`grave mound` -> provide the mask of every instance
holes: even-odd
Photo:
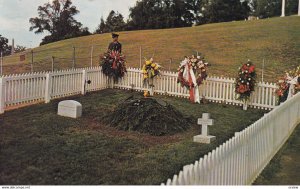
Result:
[[[171,135],[177,133],[182,132],[190,128],[191,124],[191,119],[183,115],[171,105],[159,99],[149,98],[144,98],[130,97],[122,103],[115,108],[113,112],[103,118],[104,123],[110,126],[115,127],[121,130],[130,131],[136,131],[156,136]]]

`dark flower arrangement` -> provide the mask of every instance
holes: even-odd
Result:
[[[126,69],[126,63],[125,56],[117,51],[109,51],[105,53],[101,58],[100,66],[102,66],[102,72],[107,76],[114,78],[114,80],[116,80],[123,77],[125,75]]]
[[[243,64],[238,73],[238,77],[236,78],[235,91],[237,95],[237,99],[243,101],[248,101],[250,97],[252,92],[254,91],[256,83],[256,78],[255,65],[249,60],[248,59],[247,63]]]

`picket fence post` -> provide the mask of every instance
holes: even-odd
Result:
[[[0,79],[0,114],[3,114],[4,113],[5,103],[5,88],[6,82],[4,77],[3,77],[1,78]]]
[[[86,75],[86,70],[82,70],[82,85],[81,94],[84,95],[85,95],[86,91],[85,92],[86,81],[86,77],[87,73]]]
[[[49,73],[47,73],[46,76],[45,92],[45,103],[49,103],[51,99],[52,84],[51,83],[51,77]]]

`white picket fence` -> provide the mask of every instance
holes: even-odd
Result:
[[[34,102],[40,102],[44,101],[47,103],[52,99],[75,95],[78,94],[85,94],[85,92],[94,91],[103,89],[107,88],[109,79],[103,74],[100,67],[95,67],[91,68],[81,69],[76,69],[53,72],[47,72],[35,73],[16,75],[11,75],[0,78],[0,113],[3,113],[5,108],[7,107]],[[87,79],[92,81],[91,85],[86,84]]]
[[[244,104],[240,101],[236,100],[235,87],[235,79],[229,78],[216,77],[208,77],[204,84],[199,87],[200,97],[204,97],[208,100],[214,102],[222,103],[231,104],[242,106]],[[171,72],[163,71],[160,76],[154,79],[154,92],[159,94],[175,96],[189,98],[189,92],[186,88],[182,88],[177,82],[177,73]],[[256,88],[251,97],[248,105],[251,107],[270,110],[276,107],[277,100],[276,98],[275,91],[277,88],[276,84],[267,83],[259,82]],[[143,76],[141,70],[132,68],[128,70],[127,75],[118,82],[114,87],[124,89],[143,90],[148,89],[143,86],[142,80]]]
[[[109,80],[101,71],[101,67],[94,67],[92,68],[67,70],[55,72],[47,72],[5,76],[0,79],[0,113],[4,112],[5,107],[13,106],[37,101],[43,101],[48,102],[52,99],[69,96],[77,94],[85,94],[85,92],[100,90],[110,87],[125,89],[131,89],[140,91],[149,89],[148,87],[143,85],[141,69],[130,68],[124,78],[115,83],[109,82]],[[200,88],[200,96],[214,102],[238,105],[242,107],[243,103],[235,99],[234,84],[235,80],[229,78],[209,77]],[[155,78],[154,83],[155,87],[154,92],[159,94],[175,96],[188,98],[189,94],[187,89],[180,86],[177,82],[177,73],[164,71],[160,76]],[[277,88],[275,84],[263,83],[259,82],[257,87],[250,100],[249,106],[256,108],[273,109],[276,105],[275,89]],[[86,80],[92,80],[91,84],[86,84]]]
[[[167,180],[166,185],[247,185],[253,183],[257,177],[289,137],[295,128],[300,122],[300,93],[299,93],[284,103],[277,107],[262,118],[244,130],[235,134],[235,136],[200,159],[193,164],[184,166],[182,171],[180,171],[178,175],[174,175],[172,179]]]

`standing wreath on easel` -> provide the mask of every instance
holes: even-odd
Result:
[[[192,55],[194,56],[189,57],[185,57],[185,59],[181,62],[179,67],[178,70],[178,76],[177,83],[180,83],[182,87],[186,87],[189,91],[190,95],[190,101],[194,103],[200,103],[199,91],[198,86],[200,86],[207,77],[207,70],[208,64],[202,57]]]
[[[161,66],[157,63],[155,63],[153,62],[153,58],[152,58],[149,60],[145,59],[145,62],[142,68],[143,78],[143,84],[146,85],[147,85],[147,83],[152,90],[154,86],[153,83],[153,78],[160,74],[160,70]],[[149,91],[147,90],[144,91],[144,95],[145,97],[150,96],[152,96],[153,90],[149,95]]]
[[[105,53],[104,54],[101,58],[101,61],[100,66],[102,66],[102,72],[107,76],[114,78],[114,80],[116,80],[123,77],[127,71],[126,68],[126,63],[125,56],[119,52],[117,51],[109,51]]]
[[[245,62],[240,69],[239,67],[238,77],[236,78],[235,87],[235,91],[237,95],[237,99],[244,102],[244,104],[246,104],[244,108],[246,111],[247,107],[247,103],[249,100],[252,93],[255,89],[256,81],[256,75],[255,66],[249,59],[246,64]]]

